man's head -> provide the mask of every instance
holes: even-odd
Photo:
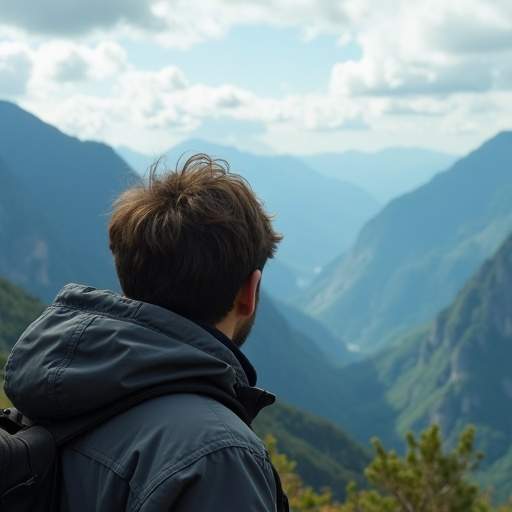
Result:
[[[239,175],[230,173],[227,162],[199,154],[188,159],[182,169],[157,175],[156,166],[151,169],[148,182],[124,192],[115,203],[109,227],[110,248],[114,256],[116,269],[122,290],[127,297],[156,304],[186,317],[215,325],[221,322],[233,308],[238,295],[257,270],[262,270],[268,258],[272,258],[282,237],[273,230],[271,219],[245,180]]]

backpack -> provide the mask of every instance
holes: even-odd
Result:
[[[59,486],[58,471],[58,447],[91,428],[141,402],[160,395],[176,393],[193,393],[211,397],[228,407],[248,425],[260,409],[275,399],[269,393],[267,398],[256,400],[256,395],[251,392],[252,388],[243,388],[242,396],[235,398],[227,393],[207,383],[182,381],[151,387],[135,393],[119,401],[78,417],[46,423],[30,421],[13,407],[0,411],[0,511],[5,512],[51,512],[58,511]],[[278,474],[273,467],[278,497],[278,511],[286,512],[288,508],[287,499],[283,492]]]

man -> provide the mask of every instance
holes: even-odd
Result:
[[[256,312],[261,273],[268,258],[272,258],[281,238],[273,229],[271,219],[242,177],[229,172],[226,162],[198,154],[187,161],[182,170],[158,175],[154,166],[146,183],[126,191],[116,200],[109,227],[110,245],[123,295],[78,285],[66,285],[43,315],[30,326],[13,349],[5,370],[5,391],[15,406],[31,419],[52,420],[85,413],[153,385],[170,382],[199,381],[223,391],[243,402],[250,421],[261,406],[273,402],[273,396],[255,387],[256,372],[239,349],[250,332]],[[262,443],[242,419],[217,399],[198,394],[185,393],[159,396],[146,401],[110,419],[68,443],[60,455],[62,482],[59,511],[165,511],[186,512],[273,511],[286,509],[279,481]]]

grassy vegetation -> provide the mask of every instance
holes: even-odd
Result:
[[[45,307],[41,301],[6,279],[0,277],[0,407],[4,407],[10,405],[3,391],[3,369],[7,358],[8,352],[28,325],[39,316]]]
[[[11,405],[9,401],[5,395],[3,391],[3,389],[1,389],[0,392],[0,408],[9,407],[7,406]],[[3,385],[2,381],[0,381],[0,385]]]
[[[0,352],[0,408],[6,407],[7,406],[11,404],[9,402],[3,391],[3,369],[7,358],[7,354],[6,352],[2,352],[1,354]]]
[[[8,350],[12,347],[26,327],[41,314],[45,307],[41,301],[6,279],[0,277],[0,349]]]

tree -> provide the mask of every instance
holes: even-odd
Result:
[[[406,437],[407,443],[407,451],[404,457],[399,457],[394,450],[387,452],[379,440],[374,438],[372,442],[376,455],[374,460],[365,471],[365,475],[371,483],[385,491],[385,496],[375,490],[367,492],[357,490],[353,484],[350,488],[346,511],[351,512],[486,512],[490,510],[483,495],[479,491],[478,486],[466,480],[467,474],[475,469],[483,457],[483,453],[473,451],[474,431],[472,426],[467,427],[461,434],[454,450],[448,454],[443,453],[441,433],[438,426],[434,424],[420,434],[419,439],[409,432]]]
[[[296,463],[277,451],[275,438],[267,436],[266,440],[271,460],[280,474],[284,490],[289,497],[292,512],[512,512],[512,501],[494,508],[489,505],[489,495],[480,491],[477,485],[466,480],[470,473],[477,468],[483,457],[483,453],[474,449],[475,428],[469,425],[461,434],[456,447],[449,453],[443,453],[442,439],[438,425],[433,424],[426,430],[421,432],[418,439],[411,432],[406,435],[407,447],[406,454],[400,458],[394,450],[387,452],[376,437],[372,441],[375,452],[375,458],[365,470],[366,477],[375,488],[371,490],[358,490],[354,482],[347,487],[348,498],[344,504],[333,502],[331,494],[327,488],[320,494],[315,493],[311,487],[305,486],[296,471]]]

